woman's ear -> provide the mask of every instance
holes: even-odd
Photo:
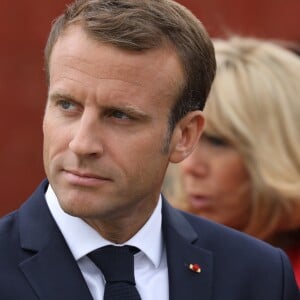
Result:
[[[169,161],[173,163],[178,163],[185,159],[193,150],[196,145],[199,141],[201,135],[204,129],[205,121],[202,111],[192,111],[182,118],[177,124],[174,129],[171,141],[171,150],[170,154]]]

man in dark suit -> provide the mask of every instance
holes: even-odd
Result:
[[[204,126],[202,111],[215,73],[214,51],[210,40],[201,24],[191,13],[175,2],[167,0],[79,0],[72,4],[54,23],[45,49],[46,67],[49,83],[49,90],[43,125],[44,139],[44,164],[47,178],[19,210],[0,220],[0,299],[56,299],[139,299],[148,300],[211,299],[296,300],[299,296],[290,264],[282,251],[242,234],[194,216],[176,210],[170,206],[160,193],[163,179],[169,162],[178,163],[188,156],[199,139]]]

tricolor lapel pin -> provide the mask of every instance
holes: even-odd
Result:
[[[201,271],[201,269],[199,265],[197,264],[189,264],[188,266],[189,270],[194,271],[192,272],[200,273]]]

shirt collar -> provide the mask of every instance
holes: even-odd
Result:
[[[53,217],[64,237],[75,259],[78,260],[84,256],[98,248],[112,244],[111,242],[105,239],[94,229],[81,219],[70,215],[64,212],[60,206],[57,198],[51,186],[49,185],[45,195],[47,204]],[[137,247],[147,256],[156,268],[158,268],[160,263],[163,251],[162,216],[161,212],[162,202],[161,195],[156,207],[149,219],[141,229],[130,239],[123,245],[129,245]]]

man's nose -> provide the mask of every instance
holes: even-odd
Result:
[[[76,154],[82,156],[87,155],[98,156],[103,153],[103,145],[101,139],[101,135],[100,122],[98,118],[94,114],[90,113],[83,113],[81,117],[74,125],[72,138],[69,144],[69,148]]]

